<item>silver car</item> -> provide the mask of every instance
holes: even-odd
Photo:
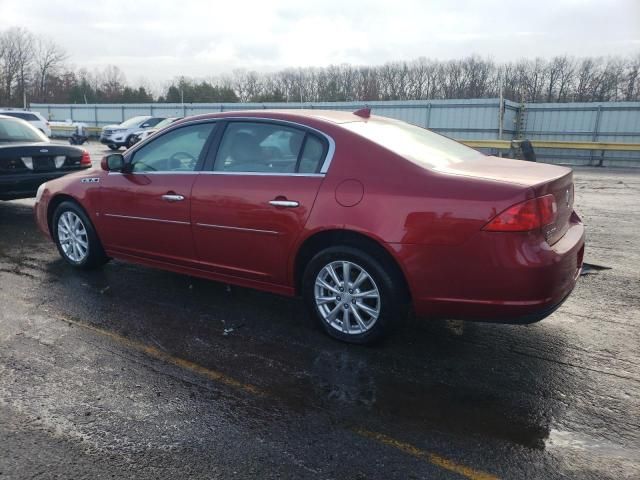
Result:
[[[127,120],[117,125],[110,125],[103,127],[100,138],[100,142],[106,145],[113,150],[117,150],[123,146],[128,148],[134,144],[136,140],[136,134],[142,130],[153,128],[160,122],[165,119],[164,117],[138,116]]]

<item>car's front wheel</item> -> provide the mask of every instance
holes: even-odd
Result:
[[[133,135],[132,135],[128,137],[126,141],[126,146],[127,148],[131,148],[136,142],[136,137]]]
[[[112,144],[108,144],[108,148],[114,151],[119,150],[120,147],[117,145]]]
[[[308,264],[304,273],[302,285],[302,293],[309,310],[328,334],[342,341],[361,344],[368,343],[381,339],[403,320],[406,315],[406,297],[403,293],[402,283],[395,273],[386,265],[364,251],[348,246],[336,246],[324,250],[315,255]]]
[[[64,201],[56,209],[53,216],[52,231],[54,239],[60,254],[66,262],[75,267],[88,269],[100,266],[107,262],[108,260],[91,222],[83,210],[76,203],[69,201]]]

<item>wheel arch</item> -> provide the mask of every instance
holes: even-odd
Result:
[[[55,238],[53,230],[53,217],[58,206],[62,203],[66,201],[70,201],[77,205],[85,214],[90,219],[87,211],[76,198],[70,195],[60,193],[51,198],[47,207],[47,225],[52,239]]]
[[[361,249],[375,258],[381,261],[400,282],[407,301],[411,301],[411,293],[405,272],[391,251],[380,241],[365,233],[344,229],[331,229],[317,232],[306,238],[297,250],[293,266],[293,276],[295,293],[300,295],[304,271],[309,261],[319,252],[329,247],[343,245]]]

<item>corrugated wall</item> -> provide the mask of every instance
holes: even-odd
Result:
[[[576,103],[564,104],[542,103],[525,105],[523,129],[518,136],[532,140],[587,141],[602,141],[628,143],[640,143],[640,102],[603,102],[601,103]],[[639,152],[566,150],[540,149],[536,155],[543,160],[580,165],[615,164],[621,166],[640,166],[640,156]]]
[[[374,114],[395,118],[427,128],[459,140],[499,139],[499,99],[469,99],[463,100],[353,102],[283,103],[254,104],[250,103],[202,104],[110,104],[82,105],[32,104],[31,109],[40,112],[51,120],[63,121],[69,119],[83,122],[93,126],[102,126],[119,122],[137,115],[180,116],[235,110],[311,108],[354,111],[365,106],[371,107]],[[505,100],[502,139],[525,138],[532,140],[602,141],[640,143],[640,102],[569,103],[565,104],[519,104]],[[615,164],[619,165],[640,166],[640,152],[614,152],[538,149],[536,153],[541,161],[579,165]]]

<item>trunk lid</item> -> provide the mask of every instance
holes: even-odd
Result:
[[[555,223],[543,227],[543,232],[549,244],[554,244],[565,234],[569,227],[571,215],[573,211],[574,197],[573,172],[569,168],[553,165],[509,159],[504,159],[491,156],[451,163],[435,170],[443,173],[517,184],[532,190],[533,196],[538,197],[549,194],[554,196],[557,208]]]
[[[43,143],[0,144],[0,174],[23,174],[53,172],[60,171],[75,170],[81,167],[82,150],[76,147],[60,145],[55,145],[43,142]]]

